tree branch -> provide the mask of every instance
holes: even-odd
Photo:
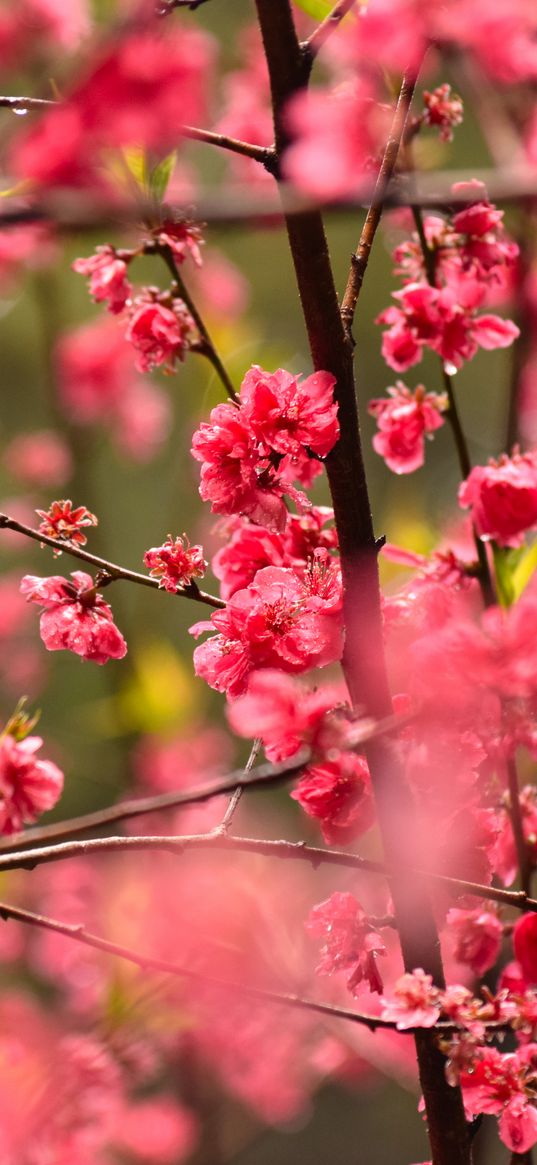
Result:
[[[82,924],[70,924],[5,903],[0,902],[0,916],[4,921],[13,920],[64,936],[84,945],[127,961],[145,970],[152,970],[216,987],[236,996],[242,994],[260,1001],[313,1012],[334,1019],[342,1019],[368,1027],[372,1032],[378,1029],[397,1031],[396,1024],[392,1021],[354,1011],[289,993],[283,993],[245,983],[239,983],[223,979],[155,957],[140,954],[132,949],[110,941],[86,930]],[[452,1023],[438,1022],[434,1029],[445,1036],[462,1030]],[[495,1022],[484,1025],[491,1030],[504,1030],[505,1025]],[[399,1034],[414,1035],[423,1029],[409,1028]]]
[[[345,317],[340,313],[322,220],[318,210],[285,217],[314,369],[330,371],[336,378],[335,397],[339,410],[340,436],[326,463],[339,541],[343,586],[343,614],[345,629],[344,670],[353,706],[378,720],[390,715],[392,708],[384,652],[377,555],[360,432],[354,382],[351,327],[365,265],[356,260],[349,282]],[[411,838],[415,836],[415,808],[398,753],[387,738],[365,746],[386,859],[391,871],[390,883],[405,969],[423,968],[441,989],[445,984],[438,935],[426,885],[411,872]],[[460,1089],[447,1085],[444,1060],[430,1031],[416,1033],[416,1048],[427,1116],[434,1165],[469,1165],[470,1150]],[[255,0],[270,76],[277,157],[287,145],[286,108],[290,96],[307,86],[309,67],[296,36],[289,0]],[[395,163],[413,91],[413,81],[405,79],[375,194],[381,207]],[[371,208],[366,243],[371,247],[377,213]]]
[[[18,96],[0,96],[0,108],[6,108],[11,109],[15,113],[22,110],[40,109],[58,104],[55,100],[34,97]]]
[[[86,839],[0,854],[0,872],[15,869],[32,869],[59,861],[117,852],[132,852],[149,851],[170,853],[180,856],[191,850],[211,850],[254,854],[277,860],[306,862],[316,870],[324,865],[332,865],[390,878],[390,869],[383,863],[343,851],[310,846],[303,842],[293,842],[281,839],[271,840],[230,835],[219,826],[205,834],[157,836],[122,836]],[[526,891],[507,890],[413,867],[412,872],[421,878],[452,892],[455,897],[463,894],[497,902],[505,906],[524,911],[537,913],[537,900],[530,897]],[[248,785],[240,785],[241,791]]]
[[[40,543],[52,547],[56,552],[60,551],[97,567],[103,576],[99,583],[101,587],[117,580],[127,580],[154,589],[160,589],[158,580],[115,564],[77,546],[70,542],[52,538],[0,512],[0,529],[9,529]],[[226,608],[225,602],[217,597],[200,590],[193,580],[189,586],[175,592],[177,596],[189,598],[218,609]]]

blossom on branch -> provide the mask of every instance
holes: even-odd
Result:
[[[109,659],[122,659],[128,650],[125,640],[114,623],[111,608],[97,591],[92,578],[84,572],[76,571],[71,574],[72,582],[61,576],[47,577],[25,576],[21,582],[21,592],[28,600],[41,606],[40,631],[41,637],[48,650],[69,650],[85,659],[104,665]]]
[[[150,574],[159,579],[159,585],[171,593],[175,593],[179,589],[188,586],[194,578],[202,577],[207,569],[207,563],[203,556],[202,546],[196,545],[191,547],[187,535],[173,539],[170,534],[161,546],[152,548],[144,553],[144,564],[150,568]]]
[[[163,295],[155,288],[147,288],[131,303],[125,338],[132,346],[135,352],[135,367],[141,372],[146,372],[157,366],[164,366],[165,371],[174,372],[176,360],[183,361],[192,343],[194,324],[189,312],[182,300]]]
[[[443,394],[427,393],[421,384],[413,392],[399,380],[394,387],[388,388],[389,399],[381,398],[369,401],[368,411],[376,418],[379,430],[373,439],[373,447],[385,460],[388,467],[398,474],[413,472],[424,464],[424,439],[443,425],[444,421],[442,414],[449,408],[447,396]]]
[[[496,461],[491,459],[487,466],[476,466],[459,488],[459,502],[462,507],[471,509],[473,522],[480,537],[485,540],[493,540],[501,545],[514,547],[521,546],[525,532],[537,527],[537,455],[533,452],[521,455],[516,449],[511,458],[504,454]]]
[[[352,894],[336,892],[312,909],[305,925],[311,935],[325,942],[321,950],[321,960],[316,969],[319,975],[329,975],[341,971],[351,971],[346,986],[356,995],[356,988],[363,984],[368,986],[370,991],[383,993],[383,984],[377,965],[377,956],[386,954],[386,947],[377,929],[370,921],[365,911]]]
[[[96,303],[108,301],[109,310],[115,315],[121,312],[132,296],[132,286],[126,277],[127,273],[127,265],[124,259],[118,258],[113,247],[107,244],[98,248],[94,254],[87,258],[78,258],[73,262],[72,267],[74,271],[89,278],[89,292]]]
[[[58,766],[51,761],[39,759],[35,755],[44,743],[39,736],[28,736],[18,741],[7,731],[0,736],[0,834],[5,835],[20,831],[24,824],[32,823],[43,813],[52,808],[58,800],[63,789],[64,777]]]
[[[87,538],[82,531],[82,527],[98,525],[98,519],[84,506],[73,507],[70,499],[52,502],[48,510],[35,510],[42,520],[38,528],[39,532],[50,538],[54,538],[60,542],[67,540],[79,546],[87,544]]]

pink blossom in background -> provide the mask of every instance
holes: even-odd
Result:
[[[378,931],[370,921],[365,911],[352,894],[336,892],[329,899],[314,906],[305,924],[308,931],[313,937],[324,941],[321,951],[321,960],[316,969],[317,974],[328,975],[341,971],[351,972],[347,982],[347,988],[357,995],[356,989],[363,983],[367,984],[371,992],[383,993],[383,985],[377,962],[378,956],[386,955],[386,949]]]
[[[495,868],[504,885],[508,886],[513,883],[517,875],[518,861],[511,820],[507,810],[503,809],[500,815],[500,829],[496,843]],[[528,855],[532,868],[537,867],[537,789],[533,786],[526,785],[520,791],[520,806],[523,832],[526,843]]]
[[[202,298],[209,312],[226,317],[228,321],[238,318],[246,311],[250,297],[250,286],[242,271],[225,255],[212,248],[204,257],[203,267],[197,272],[197,283]]]
[[[27,270],[38,270],[51,264],[57,256],[57,243],[51,228],[48,224],[29,223],[0,232],[0,275],[3,285],[2,294],[10,293],[12,280],[24,275]]]
[[[43,813],[53,808],[62,793],[64,781],[63,774],[54,762],[37,758],[36,754],[43,744],[42,737],[28,736],[22,740],[17,740],[7,732],[0,737],[0,833],[5,835],[19,832],[25,824],[32,823]]]
[[[338,659],[342,650],[340,600],[335,602],[332,595],[315,594],[292,570],[269,567],[259,570],[252,585],[233,594],[225,610],[215,612],[211,620],[193,625],[190,632],[197,637],[205,631],[218,632],[194,651],[195,672],[218,691],[226,691],[231,699],[245,692],[250,673],[260,667],[279,667],[288,672],[301,672],[316,666],[323,666]]]
[[[515,956],[527,981],[532,984],[537,984],[537,916],[530,913],[520,915],[515,924],[513,934],[513,944]]]
[[[109,659],[122,659],[128,650],[125,641],[115,625],[111,608],[95,589],[93,579],[82,571],[76,571],[71,574],[72,582],[61,576],[42,578],[34,576],[25,576],[21,583],[21,593],[30,601],[42,606],[43,610],[40,619],[40,635],[48,651],[69,650],[85,659],[104,665]]]
[[[354,84],[343,86],[333,94],[316,89],[298,94],[288,103],[287,122],[293,141],[284,154],[283,167],[285,176],[300,189],[319,199],[328,200],[352,194],[365,183],[374,181],[376,155],[381,146],[386,125],[386,113],[375,100],[376,96],[371,84],[359,78]]]
[[[286,676],[280,671],[268,669],[251,674],[247,693],[228,705],[227,714],[230,725],[238,735],[251,739],[261,738],[268,759],[277,763],[289,759],[305,745],[320,753],[345,741],[347,725],[343,716],[336,716],[345,697],[343,685],[337,688],[333,685],[323,686],[310,691],[290,676]]]
[[[503,454],[498,461],[490,460],[487,466],[476,466],[459,489],[459,502],[462,507],[471,509],[472,519],[479,534],[483,539],[495,541],[504,546],[518,546],[522,544],[524,533],[537,525],[537,459],[533,453],[521,454],[515,450],[512,457]]]
[[[446,142],[453,141],[453,129],[462,123],[464,110],[462,100],[457,94],[453,93],[450,85],[446,83],[431,91],[425,90],[423,94],[424,108],[423,120],[426,125],[437,127],[440,131],[440,140]]]
[[[150,1165],[177,1165],[190,1156],[195,1147],[198,1137],[197,1121],[193,1114],[170,1097],[160,1095],[154,1098],[135,1102],[125,1107],[124,1111],[119,1113],[113,1139],[114,1145],[132,1155],[136,1162],[146,1162]]]
[[[141,377],[134,367],[133,357],[119,324],[110,317],[101,317],[95,321],[65,333],[56,347],[56,360],[60,401],[68,416],[77,424],[104,424],[110,426],[113,437],[120,449],[135,460],[146,460],[155,454],[167,435],[171,409],[167,398],[159,387],[147,379]]]
[[[31,129],[16,139],[12,151],[12,165],[19,176],[47,185],[112,187],[111,173],[107,179],[98,162],[108,149],[137,146],[164,153],[177,145],[182,125],[204,123],[207,86],[215,55],[213,42],[203,30],[174,26],[163,33],[156,29],[136,29],[116,39],[112,49],[98,53],[86,77],[68,93],[66,103],[44,113]]]
[[[202,547],[198,545],[190,546],[188,538],[184,535],[173,539],[170,534],[163,545],[147,550],[144,555],[144,564],[150,568],[150,574],[159,579],[159,586],[164,587],[168,592],[175,593],[180,588],[186,587],[195,579],[203,576],[207,568],[208,564],[203,557]]]
[[[120,313],[130,299],[133,291],[132,286],[126,277],[128,268],[124,260],[118,258],[114,249],[108,244],[97,248],[96,252],[87,258],[80,258],[75,260],[72,265],[74,271],[89,278],[89,292],[96,303],[108,301],[109,310],[114,314]]]
[[[422,385],[411,391],[399,380],[394,387],[388,389],[389,399],[380,398],[369,402],[368,410],[376,419],[380,431],[373,437],[373,447],[385,460],[388,467],[398,474],[413,472],[424,464],[424,439],[443,425],[444,421],[442,414],[449,407],[446,394],[427,393]]]
[[[71,453],[69,447],[63,437],[54,430],[45,429],[32,432],[20,433],[11,440],[5,449],[3,457],[4,464],[9,473],[26,484],[43,488],[64,485],[71,476],[73,469]]]
[[[260,35],[256,24],[243,30],[239,37],[240,67],[228,73],[223,80],[221,100],[221,112],[215,123],[214,129],[219,133],[260,146],[269,146],[273,143],[274,131],[270,100],[270,90],[268,73]],[[263,184],[272,180],[267,170],[257,162],[245,157],[229,153],[227,161],[232,173],[238,180],[250,184]]]
[[[494,965],[499,955],[503,934],[503,927],[497,916],[489,910],[476,909],[471,911],[451,907],[447,916],[447,924],[450,932],[455,939],[454,958],[458,961],[468,965],[476,975],[481,976]]]

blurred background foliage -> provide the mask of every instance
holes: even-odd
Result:
[[[119,453],[105,426],[79,427],[68,421],[58,398],[55,352],[58,339],[67,331],[104,313],[89,300],[85,281],[71,270],[71,262],[105,241],[125,246],[125,236],[111,226],[108,237],[90,232],[58,240],[52,262],[9,279],[0,291],[1,401],[0,440],[5,452],[16,435],[55,428],[68,444],[73,460],[73,474],[61,489],[26,487],[0,456],[0,508],[36,525],[35,506],[46,508],[55,496],[68,496],[97,514],[100,526],[89,534],[89,549],[110,560],[140,570],[145,549],[184,532],[213,552],[217,547],[213,521],[197,495],[199,468],[189,455],[192,432],[222,398],[221,387],[207,362],[192,354],[174,376],[153,375],[170,400],[171,416],[166,438],[156,455],[144,464]],[[21,694],[43,709],[40,726],[49,754],[66,772],[65,793],[53,816],[59,818],[107,805],[133,786],[132,750],[146,734],[162,740],[191,735],[204,723],[223,723],[223,700],[193,675],[190,624],[205,615],[204,609],[166,594],[118,581],[106,593],[129,649],[126,659],[100,668],[69,653],[48,654],[38,639],[38,612],[32,607],[16,633],[9,618],[0,618],[4,650],[0,667],[2,715],[6,720]],[[423,469],[408,477],[394,477],[370,448],[374,424],[366,411],[368,399],[382,395],[395,378],[380,357],[381,331],[373,322],[394,291],[390,255],[397,228],[388,219],[376,242],[356,321],[356,364],[366,457],[377,533],[416,552],[428,552],[455,511],[458,470],[448,426],[436,437]],[[219,351],[237,386],[251,363],[309,373],[309,354],[284,231],[209,227],[205,231],[205,257],[217,249],[235,265],[249,286],[246,312],[231,320],[209,308],[205,317]],[[343,1160],[366,1161],[374,1148],[375,1160],[396,1163],[422,1158],[426,1144],[415,1118],[415,1101],[391,1083],[379,1102],[364,1092],[349,1104],[338,1088],[326,1088],[309,1129],[266,1134],[237,1161],[284,1165],[301,1158],[312,1163]],[[480,354],[455,377],[461,413],[474,455],[480,461],[504,449],[510,353]],[[225,69],[240,66],[240,31],[253,17],[249,0],[213,0],[194,18],[218,39]],[[49,575],[79,568],[74,561],[12,535],[2,534],[0,548],[3,576],[8,584],[27,573]],[[423,163],[472,171],[491,162],[469,108],[453,145],[440,147],[431,137],[422,149]],[[358,239],[362,214],[328,215],[327,228],[338,289],[345,286],[350,254]],[[202,187],[214,191],[226,165],[203,144],[187,145],[183,159],[196,168]],[[440,391],[438,363],[430,355],[404,379],[411,387],[423,382],[430,391]],[[157,258],[135,264],[133,278],[167,287],[166,270]],[[19,645],[34,650],[27,683],[14,684],[12,664]],[[47,92],[45,81],[23,76],[8,79],[13,92]],[[284,792],[277,794],[292,836],[295,807]],[[14,114],[0,110],[3,134],[12,133]],[[378,1123],[388,1115],[394,1138],[382,1124],[382,1147],[377,1140]],[[96,9],[105,24],[113,7],[103,0]],[[444,69],[438,78],[427,76],[426,87],[451,79]],[[319,485],[314,500],[328,505],[326,485]],[[387,584],[393,583],[394,567],[384,566]],[[234,756],[238,762],[246,751],[237,745]],[[216,581],[209,576],[206,588],[215,589]],[[193,270],[184,268],[187,284]]]

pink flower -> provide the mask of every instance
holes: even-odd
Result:
[[[58,800],[63,789],[64,775],[52,761],[36,759],[35,753],[42,747],[43,740],[37,736],[28,736],[19,742],[8,732],[0,736],[0,833],[4,835],[19,832],[25,823],[32,823],[43,813],[52,808]]]
[[[494,540],[501,545],[520,546],[525,532],[537,526],[537,459],[531,452],[522,456],[516,451],[511,458],[504,454],[498,461],[490,460],[487,466],[476,466],[459,489],[459,502],[463,508],[471,508],[472,519],[480,537],[486,540]]]
[[[94,255],[87,258],[80,258],[75,260],[72,265],[73,271],[88,277],[90,281],[89,290],[95,302],[108,302],[110,311],[114,314],[120,313],[132,296],[132,286],[126,277],[127,271],[127,265],[124,260],[118,258],[113,247],[107,244],[98,248]]]
[[[180,220],[176,221],[166,219],[155,232],[156,238],[160,245],[169,247],[173,254],[175,262],[179,264],[184,263],[189,256],[197,267],[202,267],[202,257],[200,247],[204,242],[201,230],[195,223]]]
[[[500,816],[500,830],[496,845],[494,867],[505,886],[511,885],[517,876],[518,864],[516,848],[510,816],[506,809],[502,809]],[[524,837],[526,842],[528,856],[533,869],[537,864],[537,791],[534,786],[526,786],[521,789],[519,797]]]
[[[521,968],[525,978],[529,983],[537,984],[537,915],[528,913],[519,917],[516,922],[513,933],[513,942],[515,957]]]
[[[48,650],[69,650],[87,659],[102,665],[110,659],[122,659],[127,651],[126,643],[113,621],[112,610],[96,590],[92,577],[79,570],[71,573],[72,582],[60,576],[45,577],[25,576],[21,583],[21,592],[27,600],[43,606],[40,622],[40,635]]]
[[[325,457],[331,450],[339,437],[339,425],[333,391],[336,381],[332,374],[321,371],[313,374],[300,383],[301,378],[279,368],[274,374],[266,372],[258,366],[253,366],[247,373],[241,385],[241,406],[243,414],[256,437],[276,452],[294,458],[302,457],[305,446],[321,457]]]
[[[444,422],[441,414],[449,407],[446,396],[426,392],[421,384],[413,392],[399,380],[394,387],[388,389],[389,399],[376,399],[369,402],[368,411],[376,417],[379,429],[373,440],[373,447],[385,460],[388,467],[397,473],[409,473],[421,467],[424,462],[424,437],[437,430]]]
[[[390,329],[383,336],[382,351],[387,363],[397,371],[404,371],[421,360],[424,347],[429,347],[441,357],[447,369],[457,371],[465,361],[473,358],[480,347],[489,350],[510,346],[519,334],[519,330],[513,322],[493,315],[476,316],[476,309],[483,299],[484,290],[476,281],[467,278],[464,285],[459,280],[439,289],[425,282],[409,283],[401,290],[393,294],[401,306],[388,308],[377,318],[377,322],[388,324]]]
[[[351,752],[331,753],[330,757],[307,768],[291,795],[308,815],[320,821],[323,837],[327,844],[348,844],[366,832],[374,822],[374,814],[369,771],[365,758]]]
[[[286,520],[286,509],[282,497],[286,488],[279,480],[276,471],[259,445],[240,408],[228,403],[215,406],[210,415],[210,422],[202,422],[192,439],[192,456],[202,464],[199,492],[203,500],[211,502],[212,512],[224,514],[243,514],[272,530],[283,530]]]
[[[366,913],[352,894],[335,892],[325,901],[313,907],[306,923],[306,929],[315,937],[325,941],[321,951],[321,961],[316,969],[317,974],[328,975],[341,971],[352,971],[346,984],[352,992],[360,984],[366,982],[370,991],[382,993],[383,985],[376,963],[377,955],[386,955],[386,949],[378,931],[370,922]]]
[[[437,1022],[441,1011],[440,992],[433,985],[432,977],[419,968],[410,973],[406,973],[396,982],[391,1000],[383,1000],[382,1018],[395,1022],[399,1031],[412,1027],[431,1027]]]
[[[165,365],[166,370],[173,372],[176,360],[183,361],[191,343],[193,322],[191,317],[182,301],[177,299],[172,301],[173,309],[158,300],[158,291],[148,288],[133,301],[129,316],[129,321],[125,335],[126,340],[131,343],[135,351],[135,367],[143,373],[157,366]]]
[[[202,546],[196,545],[191,547],[186,536],[173,538],[170,534],[164,544],[146,551],[144,555],[144,564],[150,568],[150,574],[154,577],[159,578],[159,585],[174,594],[180,588],[187,587],[194,578],[202,577],[206,570],[208,565],[203,556]]]
[[[461,98],[452,92],[450,84],[443,84],[431,92],[425,90],[423,94],[424,107],[423,121],[428,125],[438,127],[440,131],[440,140],[446,142],[453,141],[453,128],[461,124],[463,120],[463,104]]]
[[[153,455],[163,440],[167,432],[170,409],[167,398],[160,388],[138,374],[133,365],[132,351],[126,343],[118,322],[107,315],[61,336],[57,349],[58,384],[61,404],[74,423],[83,425],[102,423],[111,431],[120,449],[131,457],[143,461]]]
[[[323,666],[338,659],[342,650],[340,600],[335,602],[330,589],[330,578],[325,589],[305,584],[293,570],[268,567],[258,572],[252,585],[233,594],[225,610],[216,612],[210,621],[194,625],[190,630],[196,637],[205,630],[218,632],[194,651],[195,672],[218,691],[226,691],[230,699],[240,695],[246,690],[249,673],[258,668],[279,667],[288,672],[302,672],[316,666]]]
[[[294,140],[284,155],[283,164],[284,173],[296,186],[317,198],[324,200],[335,199],[355,192],[357,187],[373,168],[375,156],[382,143],[386,120],[386,111],[378,102],[371,83],[361,79],[351,85],[343,86],[334,93],[318,90],[297,94],[288,104],[287,121]]]
[[[457,961],[468,965],[476,975],[481,976],[497,961],[502,941],[503,927],[496,915],[486,910],[463,910],[452,907],[447,914],[447,924],[456,941],[453,954]]]
[[[480,1113],[494,1114],[500,1116],[499,1129],[502,1141],[514,1152],[525,1152],[537,1142],[537,1112],[531,1100],[535,1087],[536,1074],[534,1065],[537,1048],[536,1044],[527,1044],[513,1053],[502,1053],[494,1047],[481,1047],[469,1070],[462,1072],[461,1079],[465,1108],[470,1117]]]
[[[126,1106],[118,1115],[116,1132],[112,1135],[113,1144],[128,1152],[135,1160],[151,1163],[151,1165],[177,1165],[191,1154],[198,1138],[197,1121],[189,1111],[163,1095],[159,1095]]]
[[[38,528],[39,532],[48,537],[63,541],[67,540],[81,547],[87,543],[87,538],[82,531],[82,527],[98,525],[98,519],[83,505],[73,509],[71,500],[62,500],[52,502],[47,512],[39,509],[35,511],[42,520]]]
[[[227,715],[232,728],[241,737],[261,739],[268,759],[275,762],[287,760],[304,745],[320,751],[333,747],[344,739],[346,724],[342,717],[328,715],[340,705],[339,693],[324,687],[309,692],[294,679],[279,671],[269,669],[252,673],[246,693],[228,706]]]

